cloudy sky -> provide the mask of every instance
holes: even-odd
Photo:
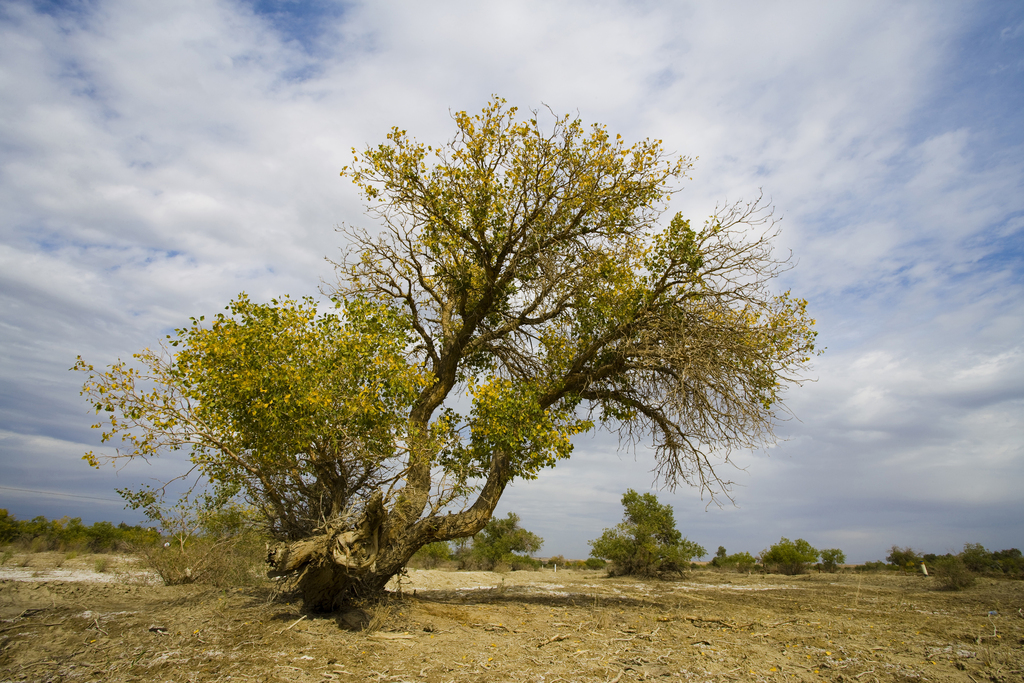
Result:
[[[240,290],[261,301],[280,294],[316,294],[342,241],[333,228],[343,222],[373,228],[353,187],[337,175],[354,148],[381,141],[394,124],[426,142],[442,142],[455,130],[449,112],[479,109],[495,93],[524,109],[548,105],[633,139],[657,136],[672,151],[700,158],[673,206],[700,222],[721,201],[755,197],[761,187],[783,218],[780,245],[799,263],[778,285],[808,299],[827,353],[816,360],[812,382],[788,394],[793,417],[779,426],[777,447],[737,457],[735,505],[710,506],[693,490],[660,491],[684,534],[708,547],[755,553],[784,536],[844,549],[852,562],[883,558],[893,543],[941,553],[978,541],[991,549],[1024,547],[1024,232],[1024,4],[1009,2],[522,2],[132,1],[32,2],[6,0],[0,7],[0,502],[14,515],[138,522],[113,491],[173,471],[177,463],[93,471],[79,457],[99,443],[72,364],[77,354],[100,366],[151,344],[190,317],[217,312]],[[619,520],[625,487],[650,490],[652,461],[645,449],[621,454],[607,434],[579,437],[573,459],[535,481],[514,484],[500,504],[547,540],[542,553],[586,557],[588,541]]]

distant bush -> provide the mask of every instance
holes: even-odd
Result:
[[[719,546],[716,556],[709,564],[715,568],[733,570],[743,572],[753,570],[756,560],[749,552],[741,552],[730,555],[726,554],[726,550],[723,546]]]
[[[921,556],[919,552],[909,547],[901,548],[895,545],[891,547],[890,552],[886,559],[889,564],[894,567],[899,568],[905,571],[909,570],[913,571],[916,570],[923,558]]]
[[[613,565],[611,573],[621,575],[653,576],[669,573],[680,573],[689,568],[692,558],[706,556],[706,550],[701,546],[683,537],[676,527],[671,506],[660,504],[653,494],[647,493],[642,495],[629,488],[621,500],[625,510],[623,522],[611,529],[605,529],[601,537],[590,542],[593,557],[611,561]]]
[[[89,526],[83,524],[81,518],[66,517],[50,520],[43,516],[38,516],[30,520],[18,520],[5,509],[0,509],[0,543],[14,543],[35,553],[48,550],[106,552],[124,551],[130,548],[145,545],[156,546],[163,542],[160,532],[154,527],[130,526],[124,523],[116,525],[106,521],[97,522]]]
[[[585,568],[593,570],[599,570],[605,568],[607,564],[605,560],[591,557],[585,561]]]
[[[860,572],[878,572],[887,569],[888,565],[881,561],[870,561],[861,565],[857,565],[853,570]]]
[[[1017,577],[1024,576],[1024,558],[1020,549],[1012,548],[992,553],[992,558],[1004,574]]]
[[[510,512],[506,518],[492,518],[483,529],[473,537],[471,547],[467,542],[458,543],[453,557],[462,569],[481,569],[490,570],[507,568],[512,570],[531,569],[539,569],[540,562],[532,559],[529,554],[536,552],[543,544],[542,538],[524,529],[519,525],[520,519],[516,514]]]
[[[513,571],[528,570],[534,571],[540,569],[542,564],[540,561],[528,556],[516,554],[512,554],[504,558],[504,562],[508,564],[509,568]]]
[[[556,555],[549,558],[545,561],[544,565],[550,567],[556,566],[566,568],[568,564],[568,560],[564,556],[560,555]]]
[[[961,556],[944,556],[936,559],[933,569],[935,575],[941,586],[949,590],[959,591],[974,585],[976,581],[976,577],[968,568]]]
[[[761,563],[765,568],[777,571],[789,575],[801,574],[806,572],[808,565],[816,562],[819,556],[819,552],[803,539],[791,541],[783,536],[780,541],[761,553],[759,559]]]
[[[995,552],[988,551],[982,544],[974,543],[967,543],[957,557],[961,560],[968,571],[978,574],[997,577],[1002,576],[1017,578],[1024,576],[1024,559],[1020,550],[1015,548],[1008,549]]]
[[[409,561],[408,566],[416,568],[431,569],[435,568],[452,559],[452,551],[449,542],[440,541],[428,544],[420,548]]]
[[[820,566],[822,570],[831,573],[835,573],[840,565],[845,563],[846,559],[844,552],[841,549],[835,548],[823,549],[820,552],[821,561]]]

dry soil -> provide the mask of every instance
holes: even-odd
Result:
[[[986,579],[964,592],[940,591],[934,579],[913,575],[837,573],[789,577],[696,571],[678,582],[606,577],[601,572],[578,571],[494,573],[414,570],[393,585],[388,600],[358,612],[321,616],[304,614],[299,601],[272,583],[225,591],[196,586],[165,587],[124,558],[113,558],[103,573],[96,573],[96,556],[84,556],[54,568],[60,557],[37,554],[25,567],[17,556],[0,569],[0,680],[7,681],[485,681],[804,681],[886,682],[891,681],[1024,681],[1024,583]]]

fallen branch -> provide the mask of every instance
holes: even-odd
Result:
[[[733,629],[744,628],[752,625],[753,623],[742,625],[738,625],[723,619],[708,617],[703,617],[684,615],[681,618],[691,622],[695,622],[716,623]]]
[[[791,619],[768,625],[770,628],[774,628],[780,626],[788,624],[794,623],[798,620],[794,618],[795,619]]]
[[[277,633],[280,634],[292,628],[307,617],[307,615],[303,615],[298,619],[291,624]]]
[[[414,639],[415,636],[407,634],[398,634],[390,633],[374,632],[368,636],[368,638],[389,640],[406,639]]]
[[[540,643],[537,647],[539,648],[551,643],[564,640],[570,636],[564,634],[560,634],[552,637],[547,640]]]
[[[2,629],[0,629],[0,633],[20,628],[35,627],[49,627],[62,625],[66,620],[54,623],[40,623],[36,624],[28,623],[12,626]]]

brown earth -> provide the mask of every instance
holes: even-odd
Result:
[[[1024,680],[1024,583],[986,579],[960,593],[938,590],[934,580],[916,575],[838,573],[794,577],[731,574],[699,569],[680,581],[643,581],[583,571],[489,573],[411,570],[385,602],[356,614],[304,615],[298,602],[270,583],[227,591],[195,586],[164,587],[123,560],[106,569],[107,583],[93,582],[96,556],[85,556],[60,568],[68,573],[53,579],[42,553],[26,568],[15,558],[0,570],[0,680],[21,681],[529,681],[533,682],[662,680],[721,681],[1020,681]],[[378,630],[359,629],[371,618]]]

